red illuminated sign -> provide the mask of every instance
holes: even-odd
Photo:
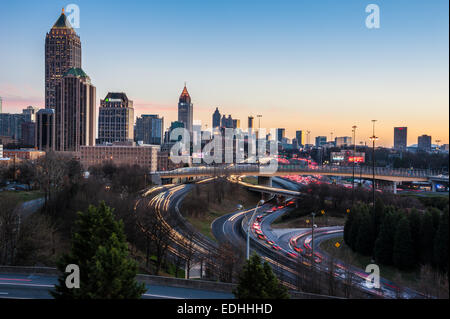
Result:
[[[364,156],[349,156],[348,159],[349,162],[361,163],[364,162]]]

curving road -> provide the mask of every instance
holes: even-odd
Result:
[[[53,297],[50,294],[57,282],[57,276],[53,275],[38,275],[34,274],[30,275],[4,273],[0,273],[0,299],[49,299]],[[235,298],[233,294],[207,290],[196,289],[175,287],[156,285],[147,285],[146,286],[147,291],[141,297],[145,299],[230,299]]]

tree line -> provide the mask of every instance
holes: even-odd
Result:
[[[422,265],[429,265],[443,273],[448,273],[449,256],[448,247],[448,225],[449,212],[448,205],[442,210],[435,207],[430,207],[424,210],[399,208],[391,205],[385,205],[381,200],[377,200],[374,211],[368,204],[359,203],[349,212],[344,228],[344,241],[352,250],[366,256],[372,256],[375,261],[381,264],[394,266],[401,270],[410,270],[417,269]]]

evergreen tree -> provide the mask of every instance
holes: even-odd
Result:
[[[371,256],[373,252],[374,240],[374,234],[372,218],[368,212],[363,212],[360,218],[359,230],[358,233],[356,247],[356,251],[362,254],[362,255]]]
[[[350,244],[351,230],[354,219],[354,214],[352,209],[347,216],[347,218],[344,227],[344,241],[348,246],[352,246]]]
[[[449,252],[448,248],[449,240],[449,212],[447,207],[442,214],[440,220],[438,230],[435,237],[434,248],[434,261],[439,270],[443,272],[448,272],[449,268]]]
[[[239,299],[288,299],[289,296],[286,288],[280,284],[278,280],[273,273],[271,268],[266,261],[263,265],[260,258],[257,254],[253,254],[244,266],[243,270],[239,276],[238,286],[233,291],[234,295]]]
[[[414,251],[413,245],[408,218],[402,217],[397,225],[394,242],[393,259],[394,265],[401,270],[405,270],[413,268],[415,266]]]
[[[437,232],[439,225],[441,212],[440,210],[434,207],[432,207],[428,210],[431,212],[433,218],[433,222],[434,232],[435,234]]]
[[[377,238],[384,218],[385,211],[386,209],[384,204],[380,197],[376,197],[375,209],[375,213],[373,217],[373,224],[374,238]]]
[[[420,258],[420,262],[425,265],[428,264],[432,265],[433,259],[434,235],[433,217],[430,211],[427,211],[422,218],[421,226],[420,231],[419,254]]]
[[[420,260],[420,236],[421,220],[421,216],[418,210],[414,208],[413,208],[408,215],[410,227],[410,231],[413,243],[413,247],[415,255],[415,260],[418,261]]]
[[[355,206],[352,213],[350,214],[353,214],[353,219],[350,231],[349,238],[349,246],[350,246],[352,250],[356,251],[356,244],[358,239],[359,229],[361,221],[361,210],[360,212],[361,207],[359,206]]]
[[[145,291],[145,285],[136,283],[137,266],[135,262],[128,258],[128,249],[122,222],[114,219],[113,210],[102,201],[98,207],[90,205],[87,212],[78,212],[78,218],[75,224],[75,231],[72,241],[72,248],[70,253],[63,255],[58,264],[58,268],[62,273],[52,294],[55,298],[68,299],[129,299],[140,298]],[[66,279],[65,269],[68,264],[77,264],[80,271],[80,288],[67,288],[65,283]]]
[[[375,243],[374,252],[375,260],[381,264],[390,265],[393,263],[392,259],[394,243],[395,229],[396,229],[395,225],[396,219],[392,212],[387,212],[385,216],[378,236]]]

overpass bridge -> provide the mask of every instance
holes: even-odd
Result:
[[[245,175],[258,176],[259,184],[266,186],[271,186],[271,176],[301,175],[321,175],[350,177],[354,175],[356,178],[372,179],[374,174],[376,180],[393,182],[393,192],[396,193],[396,187],[398,183],[407,182],[430,182],[434,191],[436,183],[449,183],[449,175],[443,175],[440,171],[419,169],[395,169],[380,167],[375,167],[374,171],[371,167],[361,167],[357,168],[337,166],[328,166],[308,167],[301,165],[279,165],[275,171],[269,171],[268,165],[248,164],[230,164],[232,165],[214,166],[186,167],[170,171],[158,171],[153,173],[154,177],[165,179],[171,179],[197,177],[228,176],[240,176]]]

